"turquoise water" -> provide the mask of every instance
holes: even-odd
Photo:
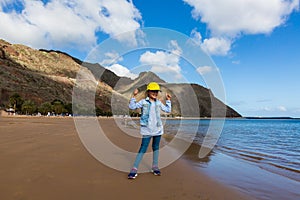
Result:
[[[224,121],[224,125],[220,136],[214,150],[239,159],[245,160],[263,169],[281,176],[300,182],[300,120],[292,119],[286,119],[282,120],[278,119],[228,119]],[[175,134],[179,127],[184,131],[187,137],[192,136],[195,131],[197,132],[193,142],[201,145],[210,125],[211,120],[201,119],[185,119],[183,120],[167,120],[165,126],[165,132],[168,134]]]

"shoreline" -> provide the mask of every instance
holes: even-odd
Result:
[[[194,169],[188,161],[181,158],[170,165],[161,169],[163,176],[157,177],[149,173],[142,173],[133,181],[127,179],[127,173],[122,172],[109,168],[101,163],[88,153],[81,142],[75,128],[73,118],[13,117],[0,117],[0,133],[1,148],[0,152],[2,163],[0,170],[1,180],[0,187],[1,195],[1,199],[85,199],[120,199],[130,197],[134,199],[233,199],[251,199],[237,190],[215,181],[205,174]],[[110,131],[110,139],[133,152],[136,152],[139,146],[140,140],[129,136],[123,133],[115,124],[114,120],[104,118],[99,120],[104,128]]]
[[[249,161],[241,159],[214,149],[208,156],[202,159],[198,158],[197,156],[200,146],[196,144],[192,144],[191,146],[183,156],[196,170],[207,175],[217,182],[231,187],[252,198],[259,200],[282,200],[280,199],[291,200],[298,199],[300,196],[300,182],[283,175],[275,173],[264,168]]]
[[[167,120],[215,120],[221,120],[236,119],[263,120],[265,119],[270,120],[300,120],[300,117],[258,117],[254,116],[230,117],[213,117],[215,118],[207,117],[167,117],[163,116],[160,118]],[[118,118],[116,119],[123,118],[138,119],[141,117],[132,117],[124,115],[108,116],[51,116],[39,115],[41,116],[35,115],[30,116],[26,115],[16,115],[10,114],[4,110],[0,110],[0,117],[10,117],[31,118],[29,117],[38,118],[64,118],[92,118],[92,117],[100,119],[104,119],[106,118],[111,119]]]

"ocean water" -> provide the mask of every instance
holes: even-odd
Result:
[[[226,119],[217,143],[213,151],[221,152],[229,156],[246,161],[262,169],[280,176],[290,179],[299,183],[300,181],[300,120],[292,119]],[[185,137],[193,136],[193,134],[196,130],[196,136],[193,138],[195,143],[202,144],[203,140],[207,133],[211,124],[211,120],[207,119],[186,119],[182,120],[166,120],[165,125],[165,132],[168,134],[175,134],[179,127],[184,131],[186,135]]]

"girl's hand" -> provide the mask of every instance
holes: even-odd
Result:
[[[138,93],[139,92],[137,88],[136,88],[133,93],[133,97],[135,97]]]
[[[170,94],[166,93],[166,98],[167,100],[171,100],[171,96],[172,97]]]

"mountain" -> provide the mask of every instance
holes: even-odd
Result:
[[[38,103],[41,103],[45,101],[50,101],[56,98],[61,100],[71,102],[71,94],[77,71],[81,68],[71,58],[63,54],[53,52],[49,53],[38,51],[22,45],[12,45],[0,39],[0,66],[1,102],[6,102],[9,94],[18,93],[25,98],[31,99]]]
[[[143,72],[139,74],[139,75],[136,79],[126,84],[123,83],[125,82],[121,82],[116,85],[118,87],[114,88],[120,93],[129,98],[132,92],[135,88],[140,88],[141,92],[142,90],[146,90],[146,85],[151,82],[156,82],[160,84],[164,83],[166,82],[152,72]]]
[[[28,99],[34,101],[38,106],[44,102],[51,102],[57,99],[67,104],[72,102],[72,94],[76,79],[77,73],[84,67],[79,64],[80,61],[65,53],[54,51],[37,50],[18,44],[11,44],[3,40],[0,40],[0,105],[7,105],[9,102],[9,97],[17,92],[23,99]],[[127,104],[128,100],[121,95],[117,94],[108,83],[99,80],[95,95],[95,100],[96,104],[102,111],[106,112],[110,111],[110,101],[112,94],[118,95],[121,101]],[[127,109],[125,105],[122,110]]]
[[[76,77],[80,70],[84,70],[87,74],[90,73],[97,81],[94,98],[96,106],[104,112],[113,112],[113,114],[128,114],[128,101],[134,89],[138,87],[140,91],[144,91],[148,83],[154,81],[159,83],[162,89],[161,98],[167,92],[172,95],[172,115],[200,117],[210,117],[213,112],[215,117],[219,116],[223,116],[226,111],[226,117],[242,117],[235,110],[227,106],[213,95],[211,91],[197,84],[175,84],[167,83],[155,74],[151,72],[143,72],[134,80],[124,77],[119,77],[114,73],[98,64],[84,62],[63,52],[43,49],[37,50],[18,44],[12,44],[0,39],[0,106],[7,106],[9,103],[9,98],[16,93],[20,95],[23,99],[27,99],[33,101],[37,105],[56,100],[62,101],[66,104],[72,102],[73,89],[76,84]],[[79,98],[85,99],[85,92],[88,92],[88,87],[82,89],[82,94]],[[139,99],[145,95],[141,92]],[[199,105],[194,107],[191,105]]]

